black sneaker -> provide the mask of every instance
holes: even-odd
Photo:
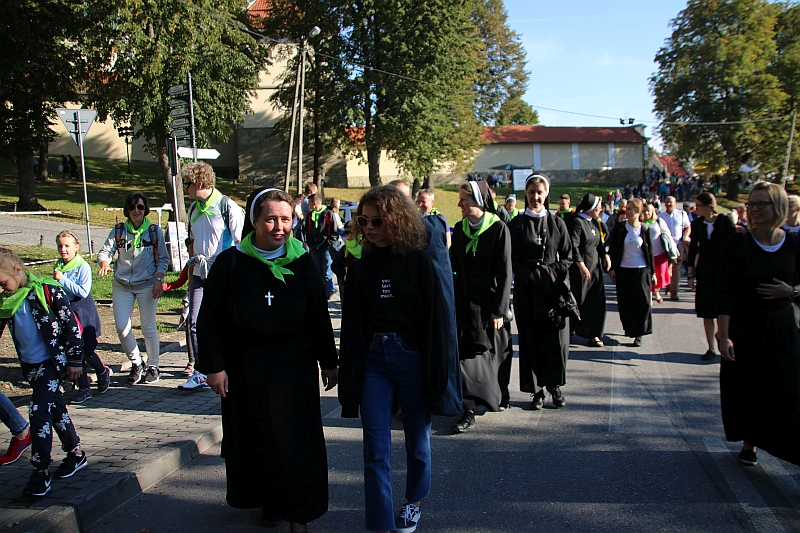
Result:
[[[420,507],[412,504],[406,504],[395,521],[396,526],[394,530],[397,533],[411,533],[415,531],[421,515]]]
[[[97,393],[101,394],[105,393],[108,389],[110,385],[110,380],[111,372],[110,367],[104,366],[104,371],[97,375]]]
[[[642,337],[640,336],[636,336],[638,337],[635,337],[633,342],[632,345],[634,347],[641,347],[642,345]]]
[[[150,384],[158,382],[160,378],[160,374],[158,368],[154,366],[149,366],[144,376],[144,383]]]
[[[565,400],[562,392],[559,386],[557,386],[550,390],[553,405],[557,408],[561,408],[565,406]]]
[[[27,496],[34,496],[38,497],[43,496],[50,491],[52,478],[50,474],[46,473],[42,470],[36,469],[31,475],[29,482],[22,493]]]
[[[79,404],[83,403],[94,396],[89,388],[80,388],[78,392],[75,397],[70,403],[73,404]]]
[[[754,466],[758,464],[757,454],[755,450],[748,450],[744,449],[739,453],[738,459],[744,464],[750,466]]]
[[[68,452],[66,457],[59,466],[55,473],[55,477],[58,479],[68,478],[86,466],[88,463],[87,455],[84,451],[81,455],[78,455],[73,452]]]
[[[543,389],[536,393],[532,395],[530,408],[533,410],[542,410],[544,406],[545,398],[545,393]]]
[[[472,428],[476,426],[474,413],[466,411],[463,415],[461,420],[456,424],[452,428],[452,433],[455,434],[463,433]]]
[[[702,356],[702,360],[706,361],[710,361],[715,359],[717,356],[717,354],[711,350],[706,351]]]
[[[141,382],[143,374],[143,368],[141,364],[132,363],[131,369],[128,378],[128,382],[132,384],[136,384]]]

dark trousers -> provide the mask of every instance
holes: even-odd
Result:
[[[105,368],[104,364],[95,351],[98,344],[95,327],[85,327],[83,333],[84,346],[83,348],[84,356],[83,373],[77,381],[79,389],[88,389],[90,385],[88,374],[89,367],[93,368],[98,376],[104,372]]]
[[[60,388],[63,381],[60,377],[52,360],[48,360],[42,363],[35,364],[21,363],[22,368],[33,390],[29,415],[32,444],[31,463],[36,469],[47,469],[51,462],[52,440],[53,430],[57,434],[62,445],[62,450],[66,452],[73,450],[80,444],[80,440],[69,416],[66,404]]]
[[[187,347],[189,363],[196,364],[196,360],[198,347],[197,334],[197,319],[202,301],[205,281],[198,276],[192,275],[189,281],[189,287],[188,291],[189,299],[189,313],[187,319],[188,320],[186,329]]]

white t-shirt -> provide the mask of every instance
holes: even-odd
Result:
[[[778,251],[783,245],[786,239],[786,234],[785,232],[780,241],[775,245],[770,246],[760,243],[757,239],[753,238],[753,241],[764,251],[772,253]]]
[[[653,256],[658,256],[664,254],[665,252],[661,239],[662,228],[659,223],[660,221],[659,219],[655,219],[651,224],[647,224],[648,229],[650,233]]]
[[[674,209],[672,213],[663,212],[659,216],[666,224],[669,229],[671,235],[676,244],[682,239],[683,235],[684,229],[690,227],[690,223],[688,215],[685,210],[678,209]]]
[[[193,246],[194,255],[202,255],[206,257],[207,265],[209,269],[218,255],[223,251],[240,240],[244,222],[244,211],[228,197],[228,213],[230,236],[233,242],[225,242],[224,236],[226,228],[225,221],[221,215],[220,204],[222,199],[213,206],[214,216],[209,216],[199,212],[196,206],[192,208],[191,219],[191,233],[190,237],[194,239]],[[202,266],[198,264],[193,269],[193,275],[201,276]]]
[[[624,245],[622,258],[620,266],[624,268],[642,268],[648,266],[641,248],[643,241],[641,234],[642,226],[633,227],[626,221],[624,227],[626,231],[626,236],[624,240]]]
[[[704,219],[704,223],[706,227],[708,240],[709,239],[710,240],[714,230],[714,223],[709,222],[705,220]]]
[[[787,224],[782,225],[782,229],[787,232],[792,233],[796,233],[800,232],[800,225],[796,226],[791,226]]]

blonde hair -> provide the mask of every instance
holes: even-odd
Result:
[[[651,204],[646,204],[643,206],[642,213],[643,221],[657,218],[655,207]],[[652,216],[649,215],[652,211]]]
[[[748,198],[748,202],[754,191],[766,191],[771,202],[775,216],[769,229],[774,230],[782,226],[787,221],[788,207],[788,198],[784,188],[774,183],[766,182],[759,182],[753,188]],[[748,217],[750,226],[755,226],[751,218],[752,217]]]
[[[24,270],[24,264],[16,253],[9,249],[0,247],[0,272],[9,273],[14,273],[15,267],[18,266]]]
[[[644,221],[643,207],[643,203],[641,199],[637,198],[633,198],[627,202],[626,207],[627,210],[634,209],[638,212],[638,217],[640,222]]]
[[[77,249],[80,249],[80,244],[81,244],[74,231],[70,229],[64,229],[57,235],[55,241],[57,245],[60,238],[65,237],[71,237],[75,242]]]
[[[790,195],[787,197],[789,206],[789,211],[787,215],[787,224],[793,227],[800,225],[800,196],[796,195]]]

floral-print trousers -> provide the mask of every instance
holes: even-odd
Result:
[[[62,381],[52,360],[48,360],[42,363],[35,364],[21,363],[22,369],[33,390],[31,400],[29,413],[30,431],[32,441],[31,452],[31,464],[38,469],[47,469],[51,462],[53,431],[57,434],[65,452],[71,451],[80,445],[80,440],[69,416],[66,404],[61,389]]]

